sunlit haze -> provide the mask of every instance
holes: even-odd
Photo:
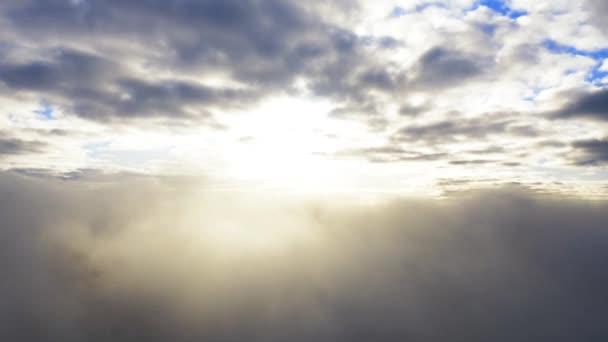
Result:
[[[192,342],[205,341],[460,342],[608,342],[608,107],[608,0],[519,0],[0,0],[0,342]]]

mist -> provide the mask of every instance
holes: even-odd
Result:
[[[345,203],[319,198],[247,193],[222,193],[205,190],[204,182],[169,179],[119,176],[101,181],[64,180],[24,176],[8,172],[0,175],[0,341],[443,341],[603,341],[607,337],[608,239],[608,205],[603,202],[558,198],[517,188],[472,191],[442,199],[386,199],[370,203]]]

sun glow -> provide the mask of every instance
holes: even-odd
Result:
[[[329,102],[311,99],[281,98],[270,101],[251,113],[240,113],[233,124],[235,133],[243,139],[230,151],[226,153],[231,153],[230,167],[227,172],[237,178],[260,182],[265,187],[276,187],[280,188],[297,186],[298,190],[320,190],[341,182],[345,176],[344,170],[348,164],[337,159],[331,155],[345,146],[344,138],[352,134],[358,127],[340,122],[327,117],[327,113],[333,108]]]
[[[192,210],[186,215],[182,215],[182,219],[191,227],[189,234],[209,248],[217,255],[241,257],[268,257],[287,252],[296,245],[300,246],[304,244],[317,243],[321,241],[317,223],[310,219],[310,213],[304,210],[292,208],[289,204],[289,200],[282,196],[282,200],[273,196],[261,194],[215,194],[211,197],[207,196],[192,202]]]

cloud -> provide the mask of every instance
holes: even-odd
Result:
[[[425,161],[427,162],[440,160],[448,158],[449,154],[441,152],[425,152],[412,150],[408,150],[395,146],[383,146],[379,147],[358,148],[342,150],[335,153],[331,156],[344,157],[361,157],[366,159],[371,162],[376,163],[401,162],[408,162]]]
[[[0,251],[3,280],[0,284],[0,336],[5,340],[118,341],[190,341],[194,340],[251,341],[285,340],[350,341],[386,340],[439,341],[537,340],[542,341],[600,340],[608,336],[604,321],[607,303],[604,294],[608,279],[603,268],[608,259],[607,203],[536,195],[517,188],[470,192],[444,200],[400,200],[374,205],[330,205],[321,201],[250,198],[204,192],[196,196],[193,185],[150,179],[120,179],[95,188],[76,181],[66,188],[60,180],[30,178],[10,173],[0,174]]]
[[[452,86],[456,84],[461,84],[474,77],[482,74],[486,63],[482,57],[470,55],[458,51],[446,49],[442,47],[436,47],[422,54],[418,62],[417,69],[417,75],[413,82],[415,84],[435,89]]]
[[[589,0],[590,7],[591,11],[591,15],[593,22],[599,29],[605,31],[603,32],[608,32],[608,27],[603,19],[606,14],[608,14],[608,6],[605,1],[597,0]]]
[[[40,61],[24,64],[3,64],[0,68],[0,78],[10,87],[20,89],[43,90],[51,90],[55,87],[61,87],[64,85],[72,86],[75,82],[81,82],[81,86],[88,83],[96,83],[105,80],[105,76],[115,67],[111,62],[94,55],[81,52],[80,51],[59,49],[53,52],[52,57],[53,61]]]
[[[600,120],[608,120],[608,90],[601,90],[581,95],[562,108],[550,114],[556,118],[575,118],[579,117]]]
[[[403,187],[402,176],[406,166],[412,174],[409,184],[432,184],[444,175],[423,171],[422,160],[441,167],[436,172],[459,173],[469,164],[481,173],[500,173],[504,182],[531,182],[548,179],[562,181],[571,175],[573,161],[585,153],[580,148],[568,155],[572,135],[583,139],[606,136],[605,127],[586,119],[605,120],[602,62],[606,59],[605,26],[601,21],[606,6],[597,1],[536,3],[528,1],[513,1],[506,7],[499,3],[465,0],[434,2],[415,1],[401,8],[390,1],[367,1],[191,0],[102,1],[98,0],[4,0],[0,7],[0,130],[12,132],[3,149],[23,152],[3,155],[1,169],[54,169],[50,174],[59,175],[88,169],[153,174],[188,174],[213,173],[219,183],[242,184],[276,182],[277,176],[263,174],[281,160],[309,160],[312,154],[339,159],[323,158],[315,170],[349,162],[363,170],[353,183],[378,186]],[[561,105],[563,94],[579,94],[552,116],[572,119],[557,126],[544,114]],[[355,151],[385,144],[399,148],[402,152]],[[593,192],[582,180],[571,192]],[[593,168],[594,187],[603,179],[600,168]],[[235,144],[238,137],[251,137],[248,144]],[[251,172],[252,160],[267,161],[255,165],[257,172]],[[536,149],[543,140],[555,142]],[[504,146],[504,151],[491,151],[494,146]],[[393,165],[369,165],[368,161]],[[44,146],[25,145],[40,141]]]
[[[2,132],[0,132],[0,158],[4,156],[12,156],[26,154],[38,153],[43,151],[47,144],[39,141],[33,141],[17,139],[18,138],[4,137],[2,136]]]
[[[456,160],[450,161],[450,164],[455,165],[480,165],[492,163],[494,163],[497,161],[491,160],[480,159],[476,159],[474,160]]]
[[[255,96],[247,91],[223,88],[213,88],[187,81],[165,80],[146,81],[132,78],[114,62],[98,56],[74,50],[58,49],[53,55],[51,61],[36,61],[24,64],[0,64],[0,78],[8,87],[18,91],[34,93],[41,97],[52,98],[66,109],[82,117],[99,120],[106,120],[112,117],[147,117],[160,116],[181,117],[188,116],[187,106],[210,106],[220,104],[227,107],[232,103],[243,103],[251,100]],[[190,115],[206,115],[206,111],[199,111]]]
[[[423,141],[432,144],[455,141],[460,137],[473,140],[484,138],[488,136],[505,134],[515,136],[535,136],[540,134],[539,130],[531,126],[519,123],[513,118],[504,119],[505,115],[498,114],[488,115],[482,117],[470,119],[454,114],[454,117],[447,120],[416,125],[408,125],[398,130],[391,138],[395,141],[405,141],[403,142]]]
[[[410,116],[415,117],[426,112],[432,108],[429,104],[424,104],[422,105],[415,106],[409,105],[404,105],[400,106],[399,110],[399,114],[405,116]]]
[[[602,165],[608,163],[608,139],[601,140],[598,139],[594,140],[581,140],[573,142],[572,146],[577,150],[582,153],[576,157],[575,164],[583,166],[588,165],[594,166],[595,165]]]
[[[43,98],[51,97],[71,113],[88,119],[105,120],[113,118],[139,118],[163,116],[176,119],[204,117],[212,110],[251,105],[272,94],[293,88],[297,79],[304,79],[308,88],[323,95],[351,99],[365,97],[369,89],[387,91],[394,87],[395,77],[366,57],[361,48],[361,40],[355,33],[323,20],[321,3],[312,2],[305,7],[295,2],[270,0],[256,1],[150,1],[143,3],[135,1],[111,2],[89,0],[80,2],[32,1],[4,3],[0,11],[11,29],[5,34],[15,43],[13,55],[32,54],[39,57],[27,62],[16,62],[9,59],[0,64],[0,80],[12,89],[28,92]],[[37,42],[41,39],[58,42],[52,48],[42,44],[34,51],[19,42]],[[203,79],[213,79],[213,86],[201,81],[193,82],[193,76]]]

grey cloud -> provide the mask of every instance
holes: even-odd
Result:
[[[378,90],[388,94],[401,95],[411,89],[428,88],[438,90],[464,82],[481,75],[491,67],[493,63],[488,57],[467,54],[461,51],[449,49],[442,47],[436,47],[423,54],[412,69],[406,70],[394,65],[384,65],[368,67],[363,65],[370,63],[355,54],[342,56],[338,62],[330,64],[320,74],[313,87],[318,94],[332,94],[339,98],[349,100],[356,105],[365,104],[376,100],[369,92],[373,90]],[[427,105],[417,107],[404,105],[399,112],[404,115],[417,115],[431,108]]]
[[[608,26],[605,21],[605,16],[608,15],[608,5],[605,1],[599,0],[589,0],[590,7],[591,11],[590,10],[592,21],[598,28],[606,33],[608,32]]]
[[[359,77],[358,84],[362,86],[384,90],[391,90],[395,88],[396,81],[386,70],[380,69],[378,70],[367,70],[362,73]]]
[[[358,104],[352,104],[349,106],[340,107],[332,109],[328,114],[331,117],[340,119],[345,118],[362,117],[380,115],[379,110],[374,103],[360,103]]]
[[[360,49],[361,39],[350,31],[325,22],[315,10],[323,5],[319,2],[311,2],[302,7],[298,2],[269,0],[225,1],[208,0],[152,1],[105,1],[89,0],[77,2],[59,0],[45,1],[4,2],[0,9],[17,34],[34,42],[47,38],[61,37],[76,46],[83,46],[115,64],[109,68],[100,57],[80,56],[75,60],[61,54],[53,62],[43,61],[16,65],[4,63],[0,68],[0,78],[12,88],[34,92],[42,97],[49,92],[60,97],[64,105],[77,114],[88,118],[166,116],[185,116],[184,108],[175,104],[191,100],[200,106],[204,115],[208,105],[224,106],[248,104],[276,91],[291,91],[293,81],[298,77],[306,79],[310,88],[324,96],[331,96],[358,102],[368,100],[369,90],[390,91],[399,80],[381,67],[376,67]],[[155,80],[135,74],[126,66],[128,61],[141,61],[152,72],[167,72],[177,77],[220,72],[251,90],[209,89],[201,85],[183,84],[179,79]],[[121,92],[142,96],[126,103],[120,101],[121,94],[111,93],[106,89],[112,85]],[[97,44],[97,39],[120,46],[108,51]],[[121,47],[126,41],[142,48],[127,50]],[[180,85],[168,90],[167,84]],[[335,3],[339,8],[347,3]],[[122,79],[131,80],[126,85]]]
[[[541,147],[545,147],[558,148],[566,147],[567,145],[566,143],[558,140],[544,140],[537,143],[537,146]]]
[[[481,165],[490,164],[495,164],[500,166],[511,167],[517,167],[523,165],[519,162],[512,161],[508,161],[493,159],[460,159],[456,160],[453,160],[448,163],[452,165],[469,166]]]
[[[60,88],[76,84],[81,86],[88,83],[96,83],[106,80],[105,76],[117,67],[111,62],[97,56],[79,51],[66,49],[57,49],[49,52],[52,61],[44,60],[23,64],[0,64],[0,80],[12,88],[32,90],[51,90],[54,88]]]
[[[224,258],[212,253],[223,246],[207,242],[205,234],[193,238],[193,230],[180,228],[178,209],[184,209],[187,188],[172,190],[153,181],[139,182],[131,181],[109,188],[79,186],[57,187],[53,180],[24,178],[13,174],[1,174],[0,179],[0,262],[3,276],[0,285],[0,338],[9,341],[228,341],[370,341],[573,341],[604,341],[608,336],[605,320],[608,304],[604,289],[608,286],[605,265],[608,261],[607,209],[604,202],[556,199],[515,188],[468,193],[442,200],[402,200],[375,206],[344,206],[340,209],[307,203],[291,209],[258,203],[255,211],[281,225],[283,216],[320,239],[310,246],[302,239],[281,256],[267,259],[251,256]],[[227,200],[224,214],[233,219],[251,214],[251,209],[230,210],[232,201]],[[221,203],[222,198],[197,200],[198,211],[205,202]],[[239,222],[255,230],[257,223],[246,218]],[[202,226],[212,215],[204,209]]]
[[[479,154],[483,155],[488,154],[497,154],[505,152],[505,148],[501,146],[490,146],[485,148],[468,151],[468,153],[475,154]]]
[[[481,165],[486,164],[493,163],[497,162],[495,160],[475,159],[473,160],[456,160],[450,161],[451,166],[452,165]]]
[[[378,41],[381,48],[393,48],[399,43],[389,37],[360,37],[347,29],[326,21],[319,11],[327,5],[314,1],[303,5],[294,1],[261,0],[231,1],[206,0],[154,1],[107,1],[89,0],[77,2],[28,0],[21,2],[6,2],[0,9],[14,33],[13,41],[37,42],[64,36],[63,52],[53,59],[20,64],[4,62],[0,67],[0,80],[16,91],[27,91],[42,98],[50,97],[69,112],[86,118],[106,121],[116,118],[141,118],[162,116],[181,119],[208,119],[214,109],[250,105],[277,92],[298,92],[295,81],[304,81],[304,85],[315,94],[336,99],[364,114],[374,114],[370,109],[384,106],[377,94],[399,95],[413,87],[441,89],[483,74],[491,64],[487,58],[443,47],[433,48],[423,55],[412,70],[405,70],[400,66],[380,63],[365,49],[366,41]],[[218,73],[243,87],[213,87],[184,81],[184,77],[213,75]],[[428,108],[404,108],[401,113],[417,114]],[[134,64],[142,67],[150,74],[144,75],[133,71]],[[353,3],[342,2],[332,5],[340,8],[353,7]],[[77,47],[94,53],[76,53]],[[124,49],[125,41],[135,48]],[[169,76],[159,80],[156,74]],[[47,54],[44,49],[37,54]]]
[[[193,114],[187,112],[186,107],[192,105],[196,107],[219,105],[226,106],[242,104],[252,101],[255,97],[251,92],[226,88],[213,88],[191,82],[170,80],[151,82],[128,77],[128,73],[114,62],[98,56],[74,50],[59,49],[52,57],[52,61],[42,61],[23,64],[0,64],[0,80],[13,89],[32,92],[44,97],[52,99],[72,112],[83,117],[100,120],[104,120],[112,117],[185,116]],[[205,110],[199,110],[195,115],[204,116],[208,114]]]
[[[399,41],[399,40],[389,36],[384,36],[386,37],[381,37],[378,42],[381,47],[389,49],[399,47],[403,45],[403,42]]]
[[[582,152],[575,157],[575,164],[583,166],[584,165],[601,165],[608,164],[608,139],[604,139],[602,140],[587,140],[575,141],[572,145],[576,150]]]
[[[411,150],[407,150],[400,147],[387,145],[387,146],[348,149],[337,152],[331,156],[346,157],[364,158],[371,162],[378,163],[401,162],[432,161],[441,160],[450,156],[446,153],[442,152],[427,152]]]
[[[399,114],[405,116],[417,116],[426,112],[433,108],[430,104],[423,104],[425,105],[414,106],[408,105],[404,105],[400,106],[399,110]]]
[[[406,126],[397,131],[391,138],[395,141],[422,141],[435,144],[435,143],[448,142],[453,141],[459,137],[470,139],[476,139],[499,134],[508,134],[516,136],[535,136],[539,134],[537,130],[529,126],[523,126],[510,119],[502,119],[500,114],[491,116],[469,119],[458,117],[451,119],[428,124]]]
[[[524,43],[508,48],[504,57],[501,57],[501,65],[506,68],[513,68],[514,65],[534,65],[540,62],[539,53],[540,55],[541,48],[538,44],[534,44]]]
[[[606,89],[593,92],[580,95],[580,96],[572,101],[562,108],[554,112],[550,113],[550,116],[557,118],[573,118],[580,117],[601,120],[608,120],[608,90]]]
[[[179,1],[175,2],[159,1],[108,1],[86,0],[78,3],[60,0],[44,1],[31,0],[8,5],[6,15],[19,30],[36,35],[43,34],[61,34],[69,37],[85,34],[101,34],[105,35],[118,34],[135,39],[150,38],[150,43],[154,43],[157,38],[167,39],[180,58],[184,60],[194,57],[211,57],[215,52],[224,51],[231,62],[237,62],[238,54],[245,55],[250,54],[266,57],[271,57],[278,53],[290,35],[304,27],[307,19],[291,2],[267,1]],[[193,40],[183,35],[193,34]],[[267,39],[271,36],[277,39]]]
[[[434,153],[414,152],[409,153],[398,156],[393,158],[389,157],[388,158],[375,156],[370,157],[370,161],[377,163],[400,162],[415,162],[426,161],[426,162],[442,160],[448,158],[449,154],[441,152]]]
[[[462,52],[441,47],[435,47],[421,56],[416,67],[417,69],[417,75],[412,81],[413,85],[435,88],[441,88],[464,82],[474,77],[482,74],[488,63],[485,59],[479,56],[468,55]]]
[[[36,141],[24,140],[13,138],[8,137],[4,138],[0,135],[0,157],[12,156],[16,155],[29,154],[42,152],[46,146],[46,144],[42,142]]]

